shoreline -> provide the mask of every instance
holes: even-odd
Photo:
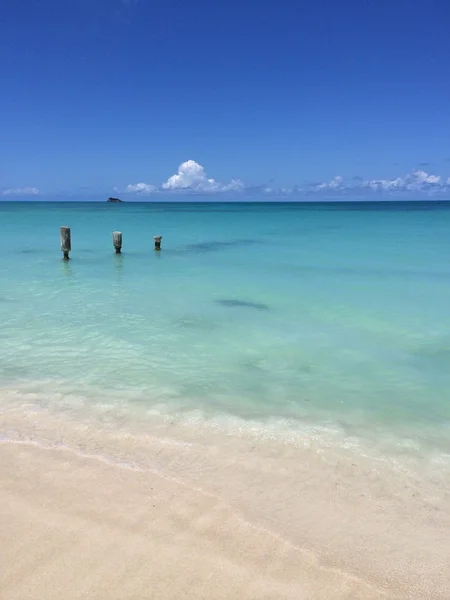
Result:
[[[0,430],[0,481],[1,554],[6,562],[6,580],[0,587],[11,586],[8,598],[53,599],[48,589],[38,590],[33,573],[50,569],[61,582],[59,597],[78,598],[88,579],[90,598],[182,597],[209,598],[333,598],[417,598],[441,600],[450,596],[450,578],[445,569],[450,562],[450,546],[444,534],[450,529],[450,489],[441,482],[421,481],[361,456],[315,445],[303,448],[269,439],[242,438],[221,432],[191,428],[167,422],[146,433],[79,422],[40,412],[21,416],[17,411],[13,417],[3,412]],[[89,560],[98,562],[98,543],[107,557],[108,583],[98,583],[98,571],[86,564],[68,578],[67,570],[75,557],[64,531],[75,520],[78,524],[74,534]],[[125,546],[136,558],[126,567],[130,586],[143,584],[131,592],[115,579],[118,561]],[[148,590],[162,574],[176,587],[161,590],[153,596]],[[39,559],[41,543],[52,555],[62,553],[53,566]],[[154,571],[144,576],[139,570],[144,563],[154,565],[155,556],[171,557],[167,565],[158,557]],[[29,575],[9,576],[21,563],[34,565]],[[102,540],[87,550],[82,539],[90,539],[92,527]],[[158,502],[149,504],[149,489],[159,490]],[[189,548],[197,545],[201,549],[193,564]],[[13,426],[22,439],[6,439]],[[66,524],[55,534],[54,518]],[[33,515],[22,531],[23,515]],[[185,595],[187,580],[191,581],[192,595]],[[33,585],[33,595],[25,593],[24,585]],[[145,539],[139,536],[140,525],[145,529]],[[169,526],[170,536],[161,535]]]

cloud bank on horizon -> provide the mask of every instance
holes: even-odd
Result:
[[[128,185],[123,192],[144,195],[169,192],[176,193],[194,193],[198,194],[232,192],[250,192],[276,196],[309,195],[343,197],[366,193],[385,193],[389,194],[415,192],[425,193],[432,195],[437,193],[450,191],[450,178],[444,180],[441,176],[428,173],[421,169],[414,170],[406,175],[392,179],[364,179],[357,177],[347,180],[341,176],[335,176],[331,181],[312,184],[298,185],[288,188],[278,188],[266,185],[254,186],[248,186],[238,179],[233,179],[226,183],[221,183],[212,178],[207,177],[204,167],[193,160],[188,160],[180,164],[177,173],[171,176],[159,186],[142,182]]]
[[[246,185],[241,179],[232,179],[226,182],[220,182],[208,176],[203,166],[194,160],[187,160],[179,165],[177,172],[158,185],[142,182],[128,184],[125,188],[114,187],[114,192],[139,197],[170,194],[179,195],[219,195],[224,193],[256,197],[275,198],[295,198],[308,197],[340,199],[379,196],[392,197],[419,194],[426,197],[437,197],[441,194],[450,194],[450,179],[426,172],[423,168],[416,169],[405,175],[391,179],[365,179],[356,176],[350,179],[337,175],[329,181],[284,187],[275,187],[272,183],[255,186]],[[43,196],[44,192],[32,186],[0,188],[0,197],[22,197]]]
[[[377,192],[403,192],[426,191],[433,191],[446,190],[450,189],[450,178],[445,181],[442,180],[441,176],[429,174],[422,170],[416,170],[404,176],[393,179],[380,179],[364,180],[360,178],[353,178],[351,182],[346,182],[344,178],[340,176],[334,177],[331,181],[317,184],[312,187],[311,191],[316,192],[325,192],[327,191],[342,192],[358,190],[367,190]]]
[[[5,196],[34,196],[40,194],[40,190],[35,187],[17,187],[15,188],[6,188],[0,191],[0,195]]]

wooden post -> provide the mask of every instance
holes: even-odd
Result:
[[[122,232],[117,232],[117,231],[112,233],[113,241],[113,245],[115,249],[116,254],[120,254],[121,253],[122,243]]]
[[[154,236],[154,240],[155,248],[156,251],[160,251],[161,247],[161,244],[162,236],[158,235],[159,236]]]
[[[65,226],[61,226],[60,230],[61,244],[61,250],[63,253],[63,260],[69,260],[69,253],[71,250],[71,233],[70,228]]]

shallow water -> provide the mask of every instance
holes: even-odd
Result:
[[[106,410],[109,418],[137,415],[143,419],[159,413],[182,417],[191,415],[219,423],[236,418],[254,428],[254,423],[286,435],[286,422],[302,431],[338,432],[342,441],[378,447],[385,452],[440,456],[450,452],[450,312],[450,203],[310,204],[206,204],[0,203],[0,380],[4,388],[22,390],[12,401],[63,411],[82,410],[86,416]],[[59,225],[72,227],[72,261],[62,262],[59,247]],[[123,255],[113,253],[111,231],[123,231]],[[154,234],[163,234],[161,253],[153,252]]]

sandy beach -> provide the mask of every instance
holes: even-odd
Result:
[[[390,596],[347,574],[320,566],[314,559],[285,541],[243,520],[218,499],[179,486],[169,481],[71,456],[66,453],[44,451],[34,448],[3,445],[1,449],[1,546],[2,566],[0,585],[5,598],[11,600],[77,598],[111,599],[140,598],[383,598]]]
[[[267,441],[263,444],[205,433],[202,440],[194,430],[180,427],[167,435],[145,437],[100,433],[91,429],[83,450],[37,444],[35,434],[0,442],[0,596],[8,600],[193,598],[388,599],[442,599],[450,597],[450,546],[448,542],[449,512],[442,500],[399,480],[388,492],[383,479],[363,470],[362,464],[328,463],[315,453],[286,445],[284,451]],[[153,466],[129,462],[131,449],[134,457],[152,456]],[[59,433],[68,442],[72,427],[59,421]],[[126,444],[128,460],[118,460],[118,447]],[[97,453],[100,441],[109,448],[109,455]],[[3,430],[8,430],[21,419],[16,415]],[[22,420],[24,430],[31,425]]]

